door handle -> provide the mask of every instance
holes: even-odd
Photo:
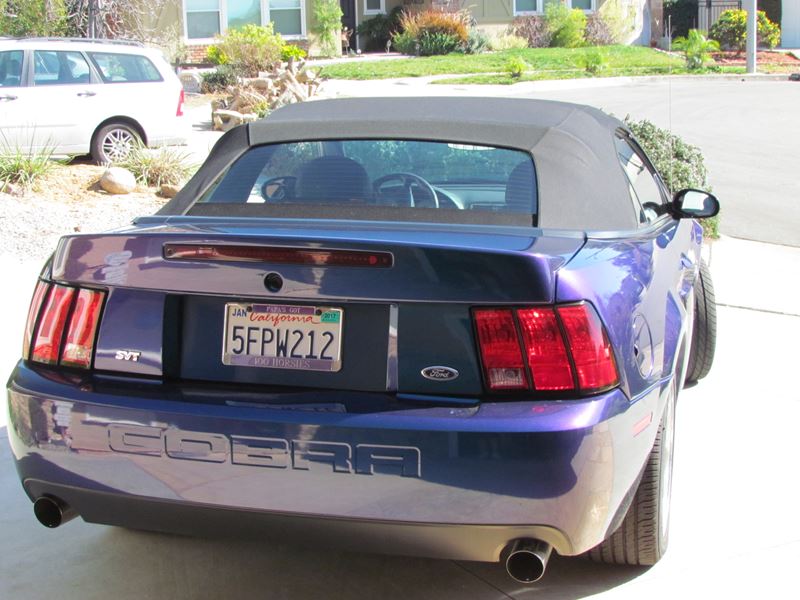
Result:
[[[18,97],[14,95],[8,94],[0,96],[0,100],[11,101],[16,100]]]
[[[85,92],[81,92],[77,93],[77,96],[82,97],[91,97],[96,95],[96,93],[91,91],[83,91]]]

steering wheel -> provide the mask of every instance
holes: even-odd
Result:
[[[426,201],[431,205],[425,207],[439,208],[439,199],[434,189],[430,183],[423,178],[415,174],[406,172],[389,173],[378,178],[373,183],[373,189],[375,190],[376,196],[380,196],[380,189],[389,181],[397,180],[401,182],[405,191],[406,195],[405,199],[407,207],[418,207],[418,200],[414,195],[412,188],[415,186],[425,191]]]
[[[264,182],[261,187],[261,195],[265,200],[272,201],[280,201],[285,200],[293,196],[295,185],[297,178],[293,176],[277,176],[269,179]]]

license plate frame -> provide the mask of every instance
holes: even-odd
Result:
[[[222,363],[227,366],[329,372],[339,372],[342,367],[342,358],[344,309],[338,307],[231,302],[225,304],[222,346]],[[255,348],[260,353],[249,353]]]

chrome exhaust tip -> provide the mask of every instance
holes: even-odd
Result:
[[[505,564],[507,572],[515,581],[525,584],[533,583],[541,579],[545,572],[552,549],[551,545],[543,541],[532,539],[520,539],[511,542],[507,548]]]
[[[34,501],[33,508],[36,519],[44,526],[50,528],[56,528],[77,516],[77,513],[63,501],[57,498],[49,496],[41,496]]]

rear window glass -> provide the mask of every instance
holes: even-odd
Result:
[[[163,80],[157,69],[147,57],[139,55],[91,52],[89,53],[105,83],[123,83],[154,82]]]
[[[332,218],[501,224],[530,226],[536,224],[537,205],[535,168],[530,154],[516,150],[492,147],[440,142],[404,140],[328,140],[267,145],[252,148],[236,161],[221,178],[190,210],[190,214],[243,216],[248,215],[311,218]]]

